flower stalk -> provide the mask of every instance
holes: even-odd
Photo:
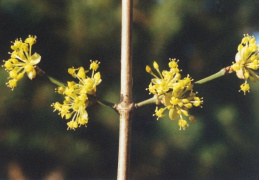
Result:
[[[65,84],[62,82],[56,79],[51,76],[50,77],[47,73],[37,66],[35,68],[37,75],[44,77],[44,76],[48,78],[53,84],[63,87],[65,87]]]
[[[113,103],[105,100],[98,97],[96,97],[96,99],[97,103],[103,106],[109,107],[113,109],[117,108],[115,107],[117,106]]]
[[[161,96],[154,95],[153,97],[148,99],[135,104],[135,106],[136,108],[151,104],[159,104],[161,99],[165,96],[163,95],[159,95]]]
[[[229,66],[227,67],[226,67],[222,69],[216,73],[200,80],[196,81],[195,84],[203,84],[218,78],[231,73],[233,72],[232,68]]]

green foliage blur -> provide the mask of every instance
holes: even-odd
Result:
[[[167,116],[158,120],[154,116],[155,104],[139,108],[134,113],[132,130],[131,167],[130,178],[135,179],[254,179],[259,178],[259,133],[259,83],[251,84],[251,92],[244,96],[242,92],[238,92],[243,81],[232,74],[208,83],[194,86],[194,90],[199,92],[199,97],[204,97],[204,108],[192,108],[191,113],[196,117],[197,123],[189,122],[189,127],[184,131],[180,131],[176,121],[171,121]],[[64,101],[61,96],[54,92],[55,85],[40,77],[30,81],[27,77],[18,82],[18,86],[13,91],[5,85],[8,75],[1,67],[0,74],[0,177],[12,179],[15,175],[31,179],[40,179],[49,177],[55,173],[59,173],[61,179],[115,179],[117,171],[119,117],[114,110],[96,105],[88,107],[89,123],[87,128],[82,127],[74,131],[67,131],[66,121],[57,114],[49,104]],[[134,102],[139,102],[151,97],[146,89],[152,77],[145,70],[145,65],[151,65],[155,59],[162,69],[168,69],[169,58],[180,59],[179,64],[183,76],[189,75],[196,80],[206,77],[233,63],[239,42],[245,34],[255,35],[259,30],[259,2],[251,0],[134,0],[133,51],[133,94]],[[20,37],[24,40],[29,34],[37,36],[37,42],[33,47],[33,52],[39,53],[43,59],[38,66],[54,77],[64,82],[73,79],[67,72],[67,68],[82,66],[89,68],[89,59],[101,61],[100,70],[103,82],[97,88],[97,95],[116,104],[120,99],[120,71],[121,3],[116,0],[0,0],[0,58],[8,60],[11,42]]]

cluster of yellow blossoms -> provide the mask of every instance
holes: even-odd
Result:
[[[158,75],[154,74],[149,66],[146,66],[146,71],[154,77],[148,87],[149,92],[157,97],[164,106],[163,108],[156,107],[155,114],[158,118],[165,116],[164,111],[169,109],[169,116],[171,120],[178,120],[178,124],[183,131],[189,125],[183,116],[188,116],[190,121],[195,121],[194,117],[189,115],[189,111],[193,106],[198,107],[203,104],[203,99],[196,96],[198,94],[193,92],[193,86],[191,77],[189,75],[182,79],[178,65],[178,61],[175,59],[170,59],[169,65],[170,71],[164,70],[161,72],[159,69],[159,65],[154,61],[153,66]],[[89,70],[85,70],[83,67],[75,68],[73,67],[68,69],[68,73],[79,80],[79,82],[69,81],[67,82],[67,86],[61,86],[55,89],[58,93],[64,95],[65,99],[62,104],[58,102],[52,104],[54,111],[58,111],[62,118],[68,119],[72,118],[67,124],[69,129],[75,130],[77,128],[88,123],[88,114],[86,110],[90,103],[89,95],[95,96],[96,92],[96,88],[101,82],[101,77],[100,72],[97,72],[100,62],[96,60],[91,62]],[[34,53],[32,56],[32,45],[36,43],[36,36],[29,35],[24,42],[20,39],[16,39],[12,44],[10,48],[14,51],[8,54],[12,55],[9,60],[3,61],[5,65],[2,65],[9,74],[7,85],[9,87],[13,90],[17,86],[17,82],[26,74],[31,79],[36,78],[36,65],[40,62],[41,58],[40,54]],[[259,67],[259,48],[253,36],[246,34],[242,40],[238,47],[238,51],[235,58],[235,62],[231,66],[227,67],[230,72],[236,72],[237,77],[246,81],[240,86],[240,89],[245,94],[251,89],[247,82],[249,78],[252,82],[259,81],[259,77],[255,72]],[[86,75],[91,69],[92,71],[90,77]]]
[[[236,63],[233,63],[231,67],[233,71],[235,71],[238,78],[243,79],[245,80],[245,84],[244,82],[240,87],[241,87],[240,91],[243,91],[245,95],[247,91],[248,93],[250,89],[250,88],[249,84],[247,82],[248,78],[252,81],[254,82],[259,80],[259,76],[254,72],[254,70],[258,70],[259,66],[259,54],[258,45],[256,45],[255,37],[247,35],[244,35],[244,37],[238,47],[238,51],[235,58]]]
[[[162,99],[161,103],[166,107],[160,108],[156,107],[155,114],[158,118],[165,116],[164,112],[167,108],[169,111],[169,116],[172,121],[178,119],[178,124],[180,127],[180,131],[181,129],[185,130],[186,127],[189,126],[186,120],[184,120],[183,115],[188,116],[190,121],[195,121],[195,118],[193,116],[189,116],[189,110],[194,106],[199,107],[203,102],[202,98],[197,97],[193,90],[193,86],[191,83],[192,79],[188,76],[182,79],[181,78],[180,71],[178,68],[178,61],[175,59],[170,59],[169,65],[170,71],[163,70],[161,74],[159,69],[159,65],[154,61],[153,65],[154,69],[159,73],[159,77],[155,74],[154,74],[149,66],[146,66],[146,71],[155,77],[151,81],[148,88],[149,92],[153,94],[158,96],[159,99],[162,95]]]
[[[100,72],[95,72],[98,68],[100,63],[97,61],[91,61],[90,67],[89,69],[93,71],[90,78],[86,74],[90,70],[86,70],[82,67],[76,68],[73,67],[68,69],[68,73],[80,81],[77,83],[73,81],[68,81],[66,87],[59,87],[56,89],[58,93],[64,95],[65,99],[62,104],[58,102],[52,104],[54,111],[59,111],[59,115],[63,118],[64,117],[67,119],[73,118],[67,123],[68,129],[72,129],[74,130],[82,125],[86,125],[88,122],[88,114],[86,110],[89,104],[89,99],[88,95],[95,95],[96,91],[96,86],[101,83],[101,77]]]
[[[11,57],[11,58],[6,61],[4,59],[4,65],[1,67],[5,67],[5,70],[8,71],[9,75],[8,79],[11,79],[5,84],[13,90],[17,85],[18,80],[20,80],[24,75],[26,71],[27,75],[31,80],[36,77],[36,73],[35,66],[40,62],[41,58],[40,54],[34,53],[33,56],[31,52],[32,48],[32,45],[36,43],[36,36],[30,36],[29,34],[29,37],[25,39],[24,43],[21,39],[16,39],[15,42],[12,42],[11,49],[14,51],[10,53]]]

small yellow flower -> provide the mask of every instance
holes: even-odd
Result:
[[[94,61],[90,60],[91,64],[90,63],[90,68],[88,69],[95,71],[99,68],[99,66],[100,62],[96,60]]]
[[[147,64],[146,69],[146,71],[149,73],[151,73],[152,70],[151,69]]]
[[[251,92],[249,91],[250,89],[249,83],[248,85],[246,82],[244,83],[240,86],[241,89],[239,90],[244,92],[244,96],[246,93],[247,92]]]
[[[40,54],[34,53],[32,56],[32,45],[36,43],[36,36],[30,36],[29,34],[28,39],[27,37],[23,43],[21,39],[16,39],[11,46],[11,49],[14,51],[10,53],[11,55],[10,60],[9,58],[6,62],[4,59],[4,65],[2,65],[9,74],[9,78],[10,80],[6,83],[8,87],[9,87],[13,90],[17,85],[18,80],[19,80],[24,76],[25,72],[27,75],[31,80],[36,77],[36,73],[35,66],[40,62],[41,58]]]
[[[179,71],[178,66],[177,66],[170,68],[170,72],[165,70],[161,73],[159,69],[159,65],[155,62],[154,61],[153,65],[156,71],[158,72],[159,76],[158,76],[154,74],[149,66],[146,67],[146,71],[156,78],[154,78],[152,79],[148,89],[152,94],[156,94],[160,95],[164,94],[170,90],[168,89],[172,89],[175,82],[177,82],[181,77],[179,73]],[[169,67],[172,62],[174,63],[177,63],[176,59],[170,59]]]
[[[186,120],[183,119],[179,119],[178,122],[178,124],[180,128],[179,130],[181,130],[181,129],[185,130],[185,128],[189,126],[189,125]]]
[[[73,81],[68,81],[66,87],[58,87],[56,90],[58,93],[64,95],[65,99],[62,104],[58,102],[54,103],[51,105],[54,109],[54,111],[59,111],[59,115],[63,118],[68,119],[73,118],[67,123],[68,129],[72,129],[74,130],[82,125],[86,126],[88,122],[88,114],[86,110],[90,102],[88,96],[89,95],[95,95],[96,91],[96,86],[101,83],[101,77],[100,72],[95,72],[98,68],[100,63],[97,61],[91,61],[90,69],[92,69],[92,73],[90,77],[85,74],[90,72],[82,67],[76,68],[73,67],[68,69],[68,73],[73,77],[78,79],[80,81],[77,83]]]
[[[159,68],[159,66],[155,60],[153,64],[154,69],[158,70]]]
[[[202,105],[203,103],[203,99],[196,96],[198,94],[192,92],[193,85],[191,84],[190,79],[191,78],[187,77],[183,79],[178,81],[175,85],[172,91],[168,93],[166,93],[162,100],[162,102],[166,107],[169,111],[169,117],[171,120],[175,120],[179,118],[183,118],[183,116],[189,116],[189,111],[193,106],[197,107]]]
[[[158,118],[157,119],[161,118],[159,117],[163,117],[166,115],[164,114],[163,113],[166,108],[162,108],[158,109],[158,107],[156,107],[155,112],[154,116],[155,114]]]
[[[247,83],[248,77],[251,81],[255,82],[259,80],[259,76],[253,71],[258,70],[259,66],[259,51],[254,37],[247,34],[248,35],[244,35],[244,37],[238,47],[238,51],[235,58],[235,63],[233,63],[231,67],[233,71],[235,71],[238,78],[246,80],[245,81],[245,83],[241,85],[241,87],[240,91],[243,91],[244,93],[249,92],[250,87]]]
[[[163,70],[161,74],[159,69],[159,65],[155,62],[153,64],[154,69],[158,72],[159,76],[154,74],[149,66],[146,66],[146,71],[155,77],[151,81],[148,88],[149,92],[156,95],[163,95],[161,103],[166,107],[160,108],[156,107],[154,116],[155,114],[158,119],[165,116],[164,112],[167,108],[169,111],[169,117],[171,120],[175,120],[179,119],[178,124],[180,127],[180,131],[181,129],[185,130],[185,128],[189,126],[186,120],[183,119],[183,115],[189,117],[190,121],[195,122],[195,118],[193,116],[189,116],[189,111],[193,106],[197,107],[203,105],[203,99],[196,96],[198,94],[193,92],[193,86],[191,82],[193,81],[188,74],[186,78],[181,79],[180,71],[178,68],[178,61],[174,59],[170,59],[170,61],[168,65],[170,69],[169,71]]]

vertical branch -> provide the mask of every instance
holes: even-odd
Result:
[[[133,106],[132,103],[132,41],[132,6],[133,0],[122,0],[122,21],[121,44],[121,100],[117,107],[120,114],[120,119],[119,142],[118,166],[117,175],[117,180],[126,180],[129,174],[130,150],[131,128],[131,114]]]

